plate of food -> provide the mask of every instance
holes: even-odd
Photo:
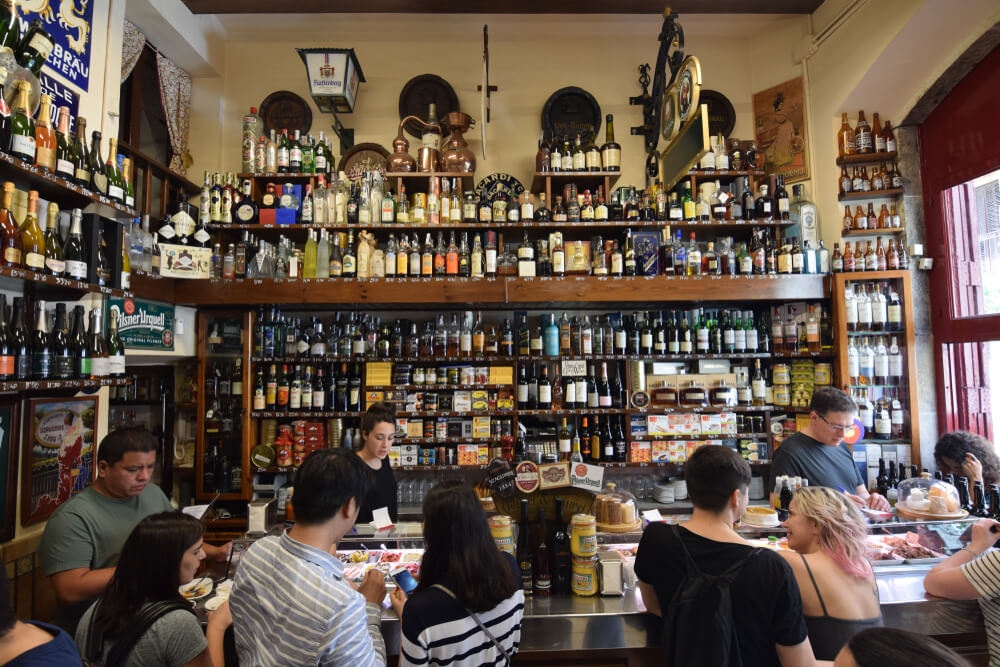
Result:
[[[179,592],[186,600],[195,600],[200,599],[208,595],[212,590],[212,586],[213,582],[211,577],[206,576],[194,580],[180,587]]]

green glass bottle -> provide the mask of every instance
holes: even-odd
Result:
[[[74,182],[81,187],[88,189],[91,187],[91,178],[89,154],[86,142],[86,118],[77,116],[77,131],[75,140],[73,143],[70,155],[74,166]]]
[[[41,20],[35,19],[31,23],[23,38],[19,42],[16,54],[18,64],[29,70],[37,77],[43,65],[54,47],[55,43],[52,37],[45,29]]]
[[[34,164],[35,154],[35,148],[34,129],[29,108],[29,100],[30,84],[26,81],[22,80],[17,82],[17,95],[11,118],[10,143],[8,149],[11,154],[29,164]]]
[[[100,152],[101,144],[101,131],[94,130],[92,133],[91,150],[88,157],[88,167],[91,177],[90,187],[93,191],[106,196],[108,192],[108,176],[106,172]]]

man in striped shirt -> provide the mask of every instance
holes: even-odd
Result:
[[[1000,551],[991,548],[997,540],[1000,523],[989,519],[981,519],[973,525],[970,543],[934,567],[925,577],[924,586],[927,593],[954,600],[978,600],[983,614],[990,657],[989,667],[1000,667]]]
[[[279,537],[269,536],[254,543],[240,561],[230,599],[237,649],[242,667],[303,667],[308,665],[358,667],[386,664],[386,649],[380,629],[381,603],[385,596],[384,576],[377,570],[369,571],[357,590],[344,577],[344,565],[330,552],[341,538],[352,529],[360,507],[372,482],[372,473],[362,460],[351,452],[336,450],[319,450],[308,456],[296,473],[292,503],[296,517],[295,525]]]

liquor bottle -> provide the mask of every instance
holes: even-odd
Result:
[[[528,519],[528,499],[521,499],[521,515],[515,552],[521,575],[522,588],[525,596],[531,596],[533,588],[533,560],[531,531]],[[523,444],[520,428],[518,443]]]
[[[548,410],[552,409],[552,384],[548,376],[548,368],[547,364],[542,364],[541,369],[541,374],[537,379],[537,406],[539,410]]]
[[[45,172],[55,171],[57,142],[55,134],[50,123],[51,97],[43,92],[37,121],[34,128],[34,136],[35,150],[34,163]]]
[[[91,148],[88,158],[88,167],[91,177],[91,181],[88,187],[94,192],[107,196],[108,179],[103,160],[100,153],[101,147],[101,131],[92,131]]]
[[[122,378],[126,377],[125,361],[125,349],[124,344],[119,334],[118,319],[113,313],[109,320],[107,342],[106,341],[108,354],[107,358],[108,376],[116,378]]]
[[[606,141],[601,148],[602,163],[604,171],[611,172],[620,172],[621,168],[621,148],[619,144],[615,142],[614,135],[613,114],[606,114]]]
[[[867,122],[863,110],[859,110],[858,115],[858,120],[855,129],[855,144],[857,153],[870,153],[874,151],[872,131]]]
[[[70,379],[74,377],[76,372],[75,366],[76,362],[70,340],[67,317],[66,304],[57,302],[56,307],[55,323],[51,335],[51,346],[53,354],[52,371],[51,377],[55,379]],[[0,332],[0,338],[4,335]]]
[[[564,502],[562,498],[555,498],[555,526],[552,544],[553,560],[553,576],[552,589],[554,593],[565,593],[571,590],[572,567],[570,537],[563,514],[563,506]]]
[[[838,155],[841,157],[848,155],[853,155],[856,151],[855,133],[848,121],[846,112],[842,114],[842,124],[837,136],[838,150]]]
[[[777,183],[774,195],[775,202],[778,215],[776,219],[785,220],[789,220],[790,206],[790,202],[788,194],[784,184],[784,177],[778,174],[777,179]]]
[[[34,133],[29,101],[30,85],[27,81],[17,81],[17,95],[12,111],[10,133],[10,142],[7,148],[12,155],[30,164],[34,164],[36,150]]]
[[[45,240],[43,232],[39,226],[36,213],[38,200],[38,191],[30,190],[28,196],[28,205],[25,217],[20,229],[22,251],[25,267],[37,272],[43,272],[45,268]]]
[[[12,305],[12,315],[10,329],[10,346],[13,357],[13,379],[21,381],[31,379],[32,369],[32,349],[26,322],[25,304],[23,297],[14,297]]]
[[[551,535],[548,530],[544,508],[539,508],[537,515],[536,530],[536,542],[534,550],[534,558],[532,566],[533,580],[533,592],[538,595],[549,595],[552,591],[553,556],[551,542]]]
[[[277,136],[276,155],[276,165],[278,173],[287,173],[291,170],[289,166],[290,160],[290,149],[291,147],[287,132],[287,129],[282,129],[281,134]]]
[[[760,360],[755,358],[755,366],[754,375],[751,381],[752,399],[753,406],[762,406],[766,405],[767,386],[761,369]]]

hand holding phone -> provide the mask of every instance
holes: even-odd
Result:
[[[399,589],[409,595],[417,586],[417,582],[409,570],[404,567],[398,567],[389,572],[390,578],[395,582]]]

